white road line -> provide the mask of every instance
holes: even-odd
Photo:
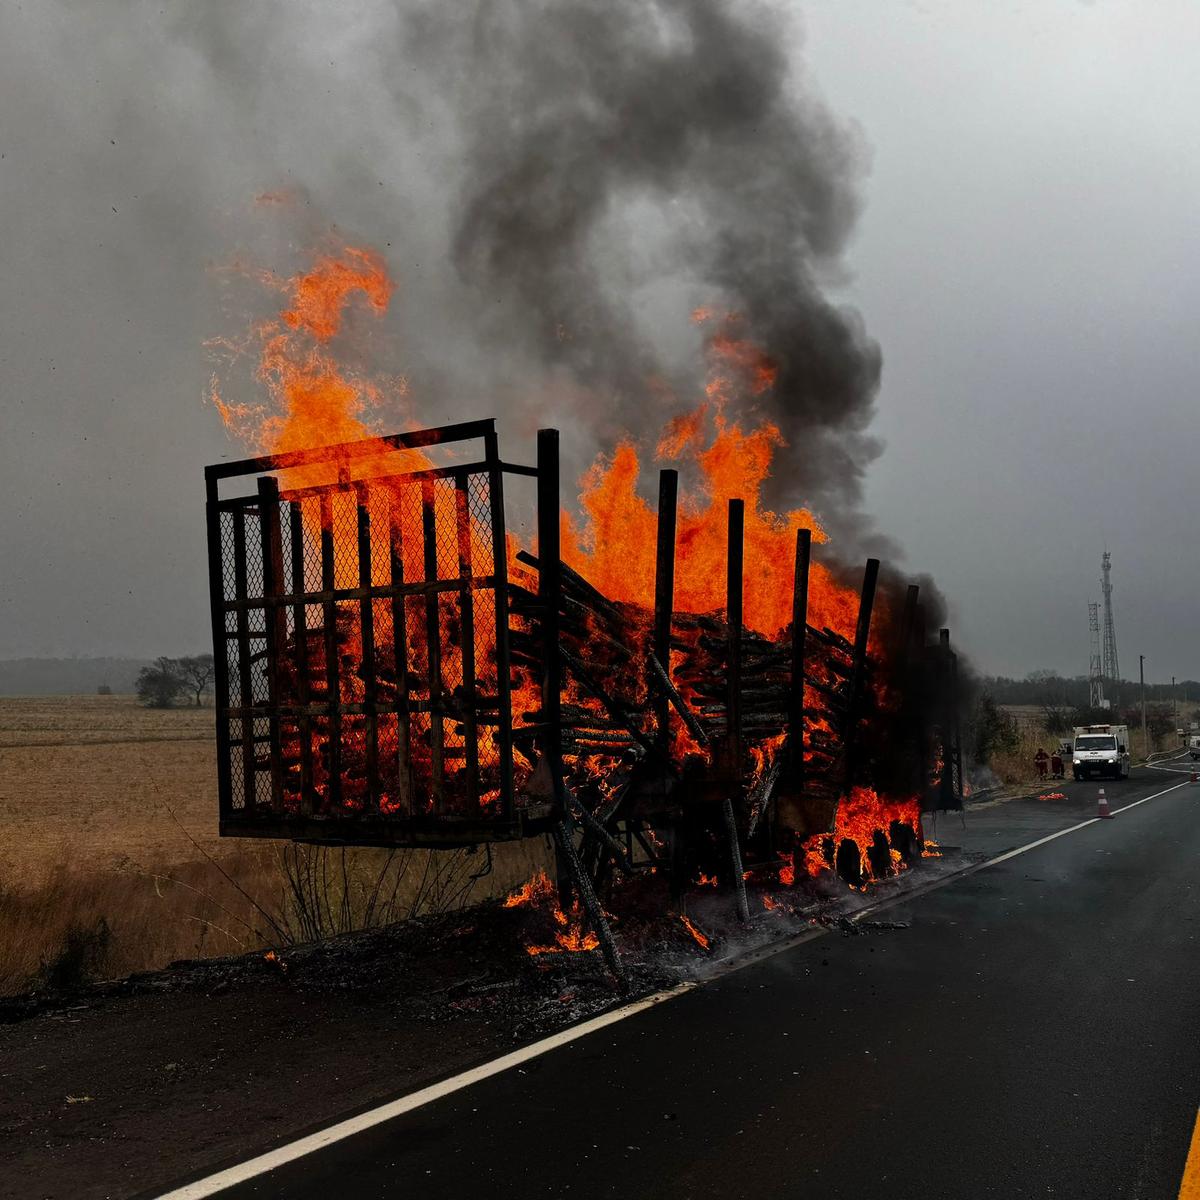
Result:
[[[1185,749],[1175,754],[1163,759],[1159,762],[1143,764],[1149,769],[1163,771],[1169,773],[1189,773],[1195,769],[1195,763],[1191,766],[1185,764],[1182,768],[1170,766],[1166,764],[1179,762],[1189,751]]]
[[[456,1092],[697,988],[701,984],[687,982],[608,1012],[474,1068],[352,1117],[197,1181],[160,1195],[157,1200],[202,1200]],[[1091,818],[954,874],[862,908],[848,918],[854,920],[934,891],[1098,822],[1101,818]],[[714,978],[747,967],[831,932],[827,928],[805,930],[793,937],[725,962]],[[1186,780],[1113,811],[1114,816],[1188,785]]]
[[[201,1200],[437,1100],[597,1031],[607,1026],[694,989],[698,985],[689,982],[645,998],[565,1030],[465,1072],[360,1114],[205,1178],[163,1194],[158,1200]]]
[[[1024,846],[1007,852],[980,865],[977,870],[1000,863],[1078,830],[1099,822],[1101,818],[1095,817],[1042,838]],[[1185,780],[1170,787],[1117,809],[1112,810],[1113,817],[1189,784],[1190,780]]]

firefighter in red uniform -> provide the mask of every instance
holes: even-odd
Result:
[[[1039,780],[1045,780],[1047,777],[1047,769],[1049,761],[1049,757],[1044,749],[1039,747],[1035,756],[1035,765]]]

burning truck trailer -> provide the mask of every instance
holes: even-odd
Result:
[[[220,833],[324,844],[447,849],[549,835],[555,846],[559,902],[564,913],[578,901],[616,979],[625,978],[604,911],[619,907],[618,881],[658,873],[674,906],[697,874],[727,884],[742,920],[749,920],[746,877],[771,872],[783,884],[831,870],[856,888],[921,856],[920,811],[961,807],[962,781],[955,661],[946,629],[929,645],[917,586],[879,605],[879,561],[870,558],[863,572],[853,636],[808,624],[812,537],[806,528],[796,534],[790,623],[773,638],[744,625],[744,502],[728,500],[724,611],[686,612],[676,607],[678,476],[672,469],[660,473],[653,593],[640,603],[612,600],[562,559],[558,432],[539,430],[535,466],[502,461],[494,421],[485,420],[210,466],[206,473],[211,613],[214,633]],[[530,479],[536,486],[536,549],[523,549],[506,521],[505,482]],[[253,480],[254,490],[222,497],[222,487]]]

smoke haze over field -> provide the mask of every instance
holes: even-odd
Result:
[[[344,348],[365,368],[408,380],[384,422],[500,415],[515,458],[537,424],[559,423],[576,471],[622,427],[648,435],[695,400],[702,374],[701,332],[687,317],[697,303],[736,311],[779,368],[776,388],[762,402],[790,442],[774,482],[777,501],[812,504],[843,547],[868,548],[876,524],[948,592],[954,624],[986,670],[1087,669],[1086,615],[1104,542],[1113,553],[1122,657],[1145,651],[1153,676],[1200,672],[1190,633],[1189,492],[1188,422],[1197,361],[1185,314],[1194,310],[1196,168],[1186,115],[1200,106],[1188,59],[1200,45],[1196,10],[1174,0],[1152,21],[1134,0],[1018,4],[989,13],[945,2],[888,6],[828,0],[792,6],[705,2],[416,5],[137,4],[95,0],[5,9],[0,19],[0,148],[3,471],[8,502],[0,522],[0,657],[71,652],[141,656],[197,650],[207,639],[201,466],[240,453],[203,399],[211,366],[204,339],[241,332],[274,303],[220,269],[237,258],[287,275],[328,238],[375,246],[399,285],[387,322],[352,321]]]

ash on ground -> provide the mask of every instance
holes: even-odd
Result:
[[[344,998],[348,1004],[397,1005],[406,1018],[438,1025],[469,1016],[505,1031],[516,1044],[599,1014],[635,998],[718,974],[744,957],[825,929],[846,936],[903,929],[904,922],[856,919],[856,914],[970,867],[978,856],[946,852],[857,892],[829,872],[791,889],[747,881],[751,922],[741,922],[732,888],[701,885],[686,893],[680,911],[669,911],[664,877],[647,875],[622,884],[619,911],[609,913],[614,936],[628,980],[628,991],[619,990],[598,949],[564,950],[558,944],[558,934],[571,945],[586,938],[577,913],[562,913],[552,888],[527,903],[508,905],[501,899],[456,912],[329,939],[312,945],[271,949],[234,957],[176,962],[166,969],[90,986],[72,994],[40,993],[0,1001],[0,1020],[14,1020],[73,1007],[95,1007],[135,996],[187,991],[235,1001],[236,993],[277,989]]]

